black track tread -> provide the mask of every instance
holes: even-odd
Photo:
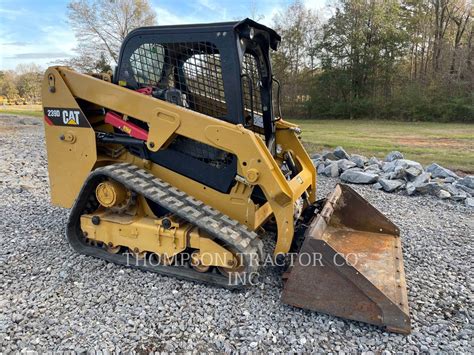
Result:
[[[231,247],[243,257],[246,268],[244,272],[248,275],[258,272],[259,262],[263,257],[263,244],[255,232],[251,231],[244,225],[198,200],[155,176],[147,171],[128,163],[118,163],[98,168],[91,173],[86,181],[72,210],[67,230],[68,238],[74,249],[81,253],[105,259],[120,264],[124,264],[124,260],[118,260],[122,255],[109,254],[100,249],[87,246],[81,241],[80,220],[80,215],[91,211],[97,204],[93,190],[92,185],[96,186],[96,182],[108,178],[118,181],[133,191],[153,201],[219,240],[224,244]],[[171,266],[146,266],[137,265],[138,268],[159,273],[187,279],[206,282],[226,287],[237,288],[244,286],[244,284],[234,279],[235,283],[229,284],[229,278],[215,273],[199,273],[190,268]]]

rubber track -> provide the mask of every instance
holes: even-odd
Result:
[[[246,285],[241,279],[233,279],[229,284],[229,278],[220,274],[215,269],[214,272],[202,273],[197,272],[190,267],[182,266],[151,266],[145,262],[136,260],[129,256],[118,254],[111,254],[100,248],[87,245],[81,231],[80,224],[80,216],[85,213],[91,213],[99,206],[95,196],[95,187],[103,180],[109,178],[121,183],[131,190],[153,201],[219,240],[224,244],[231,247],[243,257],[246,268],[244,272],[248,275],[255,275],[259,267],[259,261],[263,259],[263,244],[256,234],[245,226],[198,200],[190,196],[146,171],[128,163],[120,163],[98,168],[91,173],[82,188],[71,212],[67,227],[67,238],[73,249],[82,254],[100,258],[112,262],[183,279],[204,282],[228,288],[240,288]]]

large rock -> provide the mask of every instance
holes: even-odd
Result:
[[[325,166],[329,166],[330,165],[334,162],[336,161],[329,159],[328,159],[324,160],[324,162]]]
[[[433,178],[446,178],[448,177],[459,178],[455,173],[450,170],[443,167],[435,163],[434,163],[425,168],[426,171],[431,173]]]
[[[470,197],[472,198],[469,198],[465,199],[465,205],[469,207],[474,208],[474,198]]]
[[[418,192],[421,194],[429,194],[437,197],[442,189],[440,184],[436,182],[429,182],[420,185],[416,187],[416,192]]]
[[[368,165],[371,165],[375,164],[379,165],[380,168],[382,164],[382,162],[375,157],[371,157],[368,161]]]
[[[471,195],[466,192],[461,190],[462,191],[458,191],[458,193],[456,195],[452,194],[451,199],[455,201],[462,201],[466,199],[471,197]]]
[[[395,165],[404,167],[406,169],[413,167],[423,171],[423,166],[419,163],[418,162],[406,159],[400,159],[395,161]]]
[[[451,177],[444,178],[443,181],[444,179],[444,183],[452,183],[456,181],[456,178],[449,176]]]
[[[317,153],[314,153],[310,155],[310,158],[314,160],[318,160],[322,159],[322,155]]]
[[[407,180],[412,181],[423,172],[423,170],[413,166],[408,168],[405,171]]]
[[[349,154],[340,146],[338,146],[333,152],[334,155],[339,159],[345,159],[349,160],[350,158]]]
[[[357,165],[357,167],[362,168],[364,168],[365,165],[368,161],[368,159],[364,156],[356,154],[353,154],[350,159],[351,161]]]
[[[451,194],[447,191],[442,189],[438,191],[437,196],[438,198],[443,199],[447,199],[451,197]]]
[[[378,180],[378,175],[366,172],[358,171],[348,170],[344,172],[343,172],[340,177],[342,181],[350,183],[359,184],[367,184],[374,183]]]
[[[458,181],[457,180],[454,184],[453,182],[453,186],[465,192],[471,196],[474,196],[474,189],[472,189],[462,184]]]
[[[431,175],[430,173],[423,173],[416,177],[414,181],[410,182],[407,183],[406,188],[407,192],[409,195],[413,195],[417,190],[425,185],[429,182]]]
[[[339,175],[339,169],[338,164],[337,162],[333,162],[328,166],[325,167],[324,171],[324,175],[325,175],[329,177],[338,177]]]
[[[388,192],[392,192],[402,187],[405,183],[405,181],[401,180],[395,180],[383,179],[379,179],[378,182],[381,186],[384,191]]]
[[[451,197],[451,199],[458,201],[463,200],[469,197],[467,193],[464,191],[460,189],[458,189],[454,186],[451,184],[445,184],[447,183],[443,184],[441,188],[446,191],[450,193]]]
[[[336,160],[338,159],[334,154],[333,152],[329,151],[323,151],[323,153],[322,157],[324,160],[328,159],[332,160]]]
[[[458,181],[458,184],[463,185],[471,189],[474,189],[474,176],[472,175],[468,175]]]
[[[391,162],[398,159],[403,159],[404,157],[402,153],[398,151],[392,151],[385,157],[384,161],[387,162]]]
[[[345,159],[341,159],[337,161],[337,162],[339,169],[343,171],[353,168],[357,166],[356,163],[353,162],[349,160]]]
[[[398,167],[403,167],[405,170],[413,167],[417,169],[422,171],[423,169],[422,165],[419,163],[411,160],[405,159],[400,159],[390,162],[385,162],[382,167],[383,172],[393,172]]]
[[[383,172],[387,173],[392,172],[394,171],[396,166],[395,162],[391,161],[393,162],[385,162],[382,164],[382,168]]]
[[[372,185],[372,187],[373,189],[380,190],[383,188],[381,184],[378,182]]]
[[[324,163],[319,163],[317,166],[317,173],[319,174],[323,174],[325,170],[325,168],[326,168]]]
[[[393,172],[391,172],[387,174],[387,178],[391,180],[404,179],[406,175],[406,171],[404,167],[400,166],[396,166]]]
[[[364,168],[364,170],[368,172],[373,173],[379,174],[381,171],[381,170],[378,164],[371,164]]]

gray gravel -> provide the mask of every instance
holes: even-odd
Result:
[[[268,268],[263,271],[263,284],[243,292],[234,292],[125,268],[74,253],[63,238],[68,211],[49,205],[46,157],[41,120],[0,116],[0,317],[0,352],[19,350],[107,350],[224,351],[373,351],[445,351],[474,352],[473,331],[473,239],[474,221],[472,211],[460,204],[427,196],[405,196],[397,193],[387,194],[366,186],[353,187],[401,227],[413,330],[409,336],[386,333],[376,327],[290,307],[279,302],[281,284],[278,271]],[[319,196],[324,196],[333,188],[336,179],[318,177]]]

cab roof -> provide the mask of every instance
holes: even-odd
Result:
[[[169,25],[161,26],[150,26],[137,28],[130,33],[129,36],[134,35],[147,34],[151,32],[168,32],[172,33],[181,32],[224,32],[233,31],[240,35],[246,28],[254,28],[268,33],[270,47],[274,50],[276,50],[279,42],[281,41],[281,37],[273,29],[247,18],[241,21],[221,22],[212,23],[192,24]]]

